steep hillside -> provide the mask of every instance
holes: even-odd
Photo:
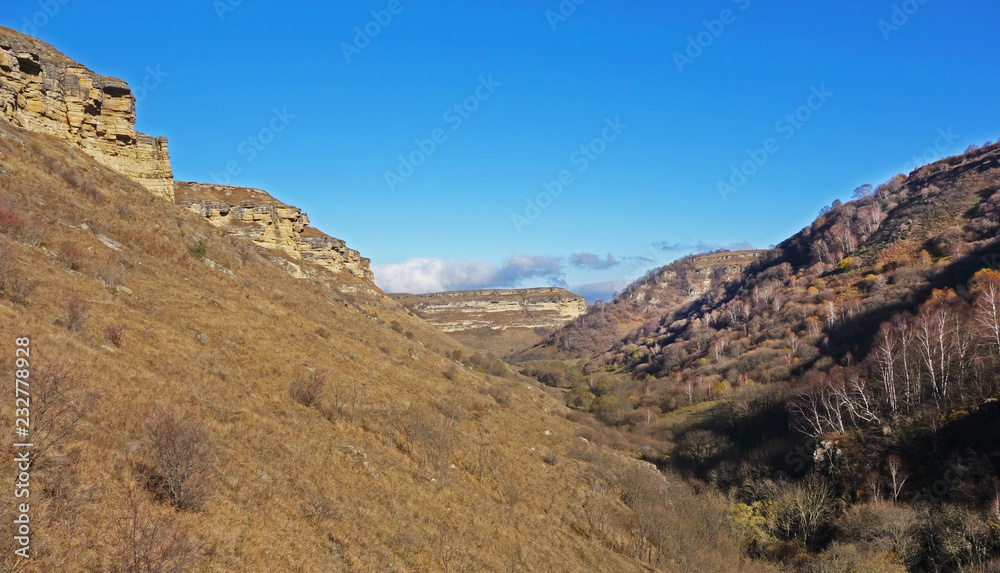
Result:
[[[516,350],[533,345],[548,334],[588,311],[584,298],[559,288],[534,288],[530,289],[506,289],[476,290],[418,295],[400,294],[389,295],[425,320],[469,346],[501,356],[505,356]]]
[[[645,324],[624,333],[614,321],[596,322],[596,312],[552,335],[546,346],[525,354],[525,371],[550,385],[564,388],[565,403],[604,422],[652,439],[648,458],[726,492],[734,501],[733,518],[745,528],[747,552],[804,571],[993,571],[1000,560],[1000,427],[995,418],[1000,389],[1000,145],[988,144],[896,177],[881,186],[857,188],[854,201],[827,206],[814,223],[702,294],[659,307]],[[589,319],[599,333],[581,334],[580,323]],[[648,278],[627,291],[645,288]]]
[[[536,347],[520,353],[521,359],[561,356],[587,357],[604,351],[630,332],[658,322],[663,314],[685,302],[691,301],[722,288],[758,258],[765,251],[722,251],[714,253],[690,256],[658,269],[651,270],[642,278],[634,282],[611,303],[595,305],[587,313],[546,338]]]
[[[348,269],[333,270],[319,259],[277,248],[279,234],[260,233],[256,205],[245,208],[253,222],[215,225],[212,217],[162,199],[163,193],[107,168],[114,150],[93,150],[33,120],[18,122],[36,133],[0,120],[0,334],[0,372],[13,383],[0,423],[9,428],[30,409],[31,448],[5,443],[0,472],[12,479],[27,471],[30,561],[18,558],[15,520],[23,510],[9,495],[0,507],[2,567],[19,571],[718,571],[770,571],[742,556],[719,497],[695,495],[682,481],[634,458],[635,447],[613,432],[571,421],[572,413],[527,379],[505,371],[502,378],[457,361],[468,351]],[[31,405],[14,404],[13,378],[25,379]],[[299,217],[265,199],[279,223]],[[24,450],[32,456],[28,471],[14,457]],[[303,271],[292,276],[288,262]],[[299,227],[302,243],[311,235]]]

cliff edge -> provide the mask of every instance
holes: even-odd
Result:
[[[136,117],[135,98],[128,84],[122,80],[100,75],[74,61],[44,42],[11,29],[0,26],[0,116],[18,127],[55,136],[74,144],[102,164],[141,184],[154,194],[169,200],[173,200],[173,179],[166,138],[149,136],[134,130]]]

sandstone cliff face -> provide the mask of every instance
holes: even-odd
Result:
[[[243,236],[262,247],[283,252],[293,259],[313,264],[336,273],[347,272],[374,285],[374,279],[369,259],[361,257],[357,251],[346,247],[345,242],[309,227],[308,216],[298,208],[280,202],[262,190],[237,187],[186,182],[177,182],[174,187],[175,202],[204,217],[215,226],[224,228],[232,234]],[[292,274],[303,274],[300,268]]]
[[[585,313],[587,308],[584,298],[559,288],[535,288],[531,289],[503,289],[449,292],[419,295],[397,294],[391,296],[442,331],[453,332],[485,328],[504,330],[511,328],[545,328],[560,327]]]
[[[729,280],[740,273],[766,251],[760,250],[745,250],[695,255],[685,259],[686,264],[681,266],[669,265],[660,270],[654,281],[640,286],[623,297],[635,301],[644,301],[655,306],[665,301],[658,285],[676,285],[680,281],[685,284],[686,301],[694,301],[712,289],[720,281]]]
[[[166,137],[154,138],[135,131],[135,98],[129,86],[122,80],[99,75],[70,59],[47,44],[8,28],[0,27],[0,116],[18,127],[59,137],[77,145],[96,160],[141,184],[157,195],[169,200],[173,200],[173,184]]]

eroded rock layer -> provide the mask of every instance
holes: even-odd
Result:
[[[535,288],[531,289],[501,289],[462,291],[418,295],[396,294],[391,296],[442,331],[455,332],[485,328],[497,329],[520,328],[543,328],[560,327],[586,312],[587,308],[584,298],[560,288]]]
[[[283,252],[292,258],[319,266],[335,273],[347,272],[372,284],[374,280],[369,259],[362,257],[358,251],[348,248],[344,241],[330,236],[309,226],[308,216],[299,208],[282,203],[264,191],[257,189],[187,182],[176,182],[174,189],[175,202],[204,217],[215,226],[224,228],[232,234],[246,237],[260,247]]]
[[[169,200],[173,198],[173,184],[166,137],[154,138],[135,131],[135,98],[127,83],[120,79],[102,76],[77,63],[43,42],[8,28],[0,27],[0,116],[19,127],[56,136],[77,145],[85,152],[100,162],[148,188],[153,193]]]

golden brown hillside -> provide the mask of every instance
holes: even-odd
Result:
[[[9,380],[16,373],[15,338],[29,337],[35,453],[30,479],[31,561],[14,558],[14,504],[2,503],[3,564],[20,571],[540,571],[748,571],[715,498],[696,498],[681,484],[607,446],[629,447],[612,436],[564,419],[566,409],[522,377],[499,378],[463,366],[449,357],[464,348],[349,272],[333,278],[295,278],[245,238],[231,236],[196,213],[160,199],[61,140],[1,124],[0,162],[10,175],[0,176],[0,330],[4,338],[0,370]],[[8,439],[1,472],[15,476],[14,452]],[[13,393],[0,421],[13,429]],[[144,570],[142,560],[164,567]],[[394,321],[412,336],[394,332]]]

